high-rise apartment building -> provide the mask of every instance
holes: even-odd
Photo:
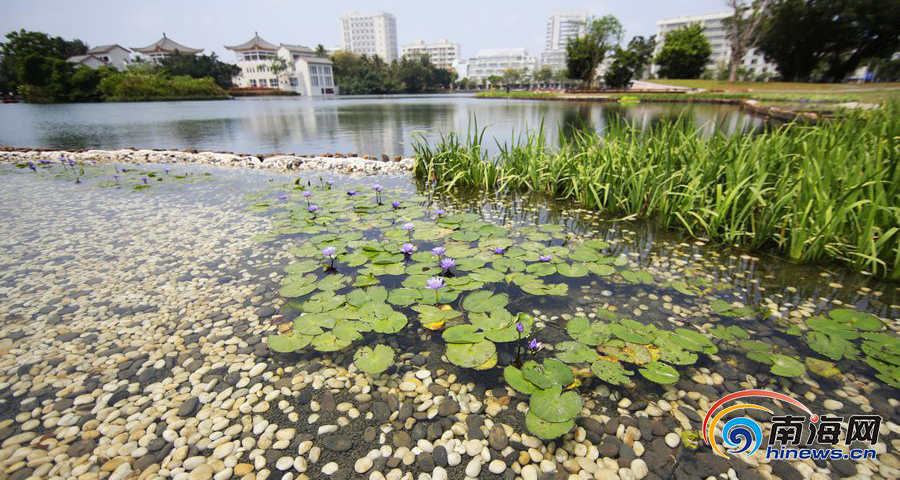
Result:
[[[396,23],[395,17],[391,14],[382,12],[372,13],[358,13],[354,12],[341,15],[342,44],[341,49],[355,54],[376,55],[388,63],[398,58]]]
[[[460,44],[451,43],[446,39],[440,39],[439,42],[427,44],[423,41],[419,40],[413,43],[401,46],[401,58],[418,58],[422,56],[427,56],[434,65],[440,68],[452,69],[455,62],[460,59]]]
[[[710,41],[712,52],[706,68],[714,70],[722,66],[727,67],[730,61],[730,44],[727,38],[724,20],[732,16],[732,12],[721,12],[710,14],[691,16],[683,16],[657,21],[658,31],[656,37],[656,52],[657,54],[664,43],[666,33],[676,29],[693,24],[700,24],[703,29],[703,33]],[[775,65],[767,62],[761,53],[751,47],[742,60],[742,66],[755,75],[776,73]],[[655,75],[659,68],[654,64],[651,71]]]
[[[591,16],[586,12],[558,12],[550,15],[547,24],[545,48],[541,56],[541,67],[547,66],[554,70],[559,70],[566,67],[566,46],[570,40],[586,33]]]

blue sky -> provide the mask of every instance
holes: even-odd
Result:
[[[399,45],[422,39],[428,42],[443,38],[461,44],[463,57],[468,58],[481,48],[525,47],[532,55],[539,55],[543,48],[547,16],[554,11],[586,10],[594,15],[613,14],[621,20],[626,30],[626,40],[632,36],[655,34],[657,20],[680,15],[709,13],[727,10],[724,0],[651,0],[575,2],[462,0],[436,2],[422,1],[329,1],[272,0],[254,1],[220,0],[216,1],[172,0],[30,0],[2,2],[0,19],[0,35],[21,28],[43,31],[68,38],[79,38],[91,45],[117,43],[127,47],[145,46],[157,40],[162,33],[190,47],[200,47],[215,52],[226,61],[233,61],[233,55],[222,46],[245,42],[255,31],[272,43],[340,45],[339,15],[344,12],[385,11],[396,15]]]

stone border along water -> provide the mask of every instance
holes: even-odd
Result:
[[[323,170],[349,174],[359,174],[370,175],[407,173],[413,170],[414,163],[411,157],[389,157],[383,154],[378,161],[375,157],[337,154],[327,154],[316,156],[305,156],[278,154],[264,154],[254,155],[204,151],[133,149],[105,150],[99,149],[75,150],[61,150],[14,148],[6,148],[0,151],[0,163],[19,163],[46,160],[57,161],[62,158],[85,162],[148,164],[174,164],[181,163],[269,170],[281,172],[312,170]]]

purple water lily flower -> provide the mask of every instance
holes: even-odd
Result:
[[[40,162],[42,164],[46,164],[51,162],[50,160],[46,159],[41,159]]]
[[[446,214],[445,210],[441,209],[438,209],[434,211],[434,214],[439,218]]]
[[[542,262],[548,262],[552,259],[552,255],[542,255],[544,256],[540,256],[539,259]]]
[[[439,247],[435,247],[430,251],[435,255],[440,256],[444,254],[445,252],[445,248],[441,246],[437,246]]]
[[[326,183],[328,185],[329,189],[333,186],[334,182],[333,180],[327,180]]]
[[[407,255],[411,254],[414,248],[413,244],[407,243],[403,243],[405,244],[401,245],[400,250],[401,252]]]
[[[302,195],[307,198],[311,196],[312,194],[312,192],[308,190],[307,190],[303,192]]]
[[[69,163],[70,166],[74,166],[76,163],[77,162],[73,159],[70,159],[68,163]]]
[[[33,162],[29,162],[28,166],[32,171],[36,171],[37,169],[34,163]]]
[[[517,332],[521,334],[522,333],[524,332],[524,325],[520,322],[517,321],[516,324],[516,328]]]
[[[443,269],[448,270],[455,266],[456,265],[454,259],[447,257],[443,257],[440,262],[440,265]]]
[[[336,247],[328,247],[322,250],[322,252],[323,256],[330,257],[332,257],[336,251]]]
[[[501,247],[497,247],[493,249],[493,253],[500,255],[503,255],[505,252],[505,248]]]
[[[375,184],[374,186],[373,184],[373,188],[376,192],[380,192],[379,193],[383,191],[383,187],[379,184]]]
[[[398,201],[394,201],[392,202],[392,206],[394,209],[398,209],[400,206],[400,202]]]
[[[409,232],[410,231],[414,230],[415,227],[413,223],[409,222],[402,224],[402,229]]]
[[[348,196],[352,196],[356,195],[357,192],[354,190],[351,190],[347,191],[347,193]]]
[[[169,174],[171,170],[169,169],[171,168],[166,167],[164,170],[165,173],[168,174]]]
[[[533,338],[530,342],[528,346],[528,347],[531,351],[535,352],[541,349],[543,345],[542,343]]]
[[[146,184],[148,183],[148,178],[146,177],[142,177],[141,179],[145,185]]]
[[[437,290],[444,286],[444,282],[443,278],[439,277],[432,277],[426,280],[426,287],[430,289]]]
[[[113,177],[115,179],[118,181],[119,180],[119,176],[118,174],[114,174]]]
[[[279,200],[283,202],[287,200],[287,198],[288,198],[286,194],[282,193],[277,197],[278,199]]]
[[[319,208],[317,204],[312,204],[308,206],[308,211],[315,213]]]

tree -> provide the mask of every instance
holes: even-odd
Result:
[[[581,79],[588,88],[592,85],[596,68],[603,60],[607,52],[613,49],[622,39],[623,27],[616,17],[612,15],[607,15],[593,21],[589,27],[586,35],[571,40],[566,44],[567,62],[567,69],[573,77]]]
[[[27,84],[23,79],[25,63],[29,57],[44,57],[52,59],[65,60],[72,56],[85,54],[88,46],[80,40],[66,40],[61,37],[52,37],[44,33],[22,29],[7,33],[5,42],[0,43],[0,54],[4,55],[0,66],[0,91],[15,91],[19,86]],[[37,60],[32,59],[32,68]]]
[[[325,48],[322,44],[318,44],[315,51],[316,55],[323,58],[328,57],[327,52]]]
[[[656,36],[653,35],[646,39],[642,36],[637,36],[633,37],[628,46],[628,50],[634,54],[634,78],[641,79],[645,77],[645,72],[651,61],[653,56],[653,52],[656,46]]]
[[[208,77],[212,78],[218,86],[226,89],[232,87],[232,78],[240,74],[241,70],[238,66],[219,61],[215,53],[208,55],[188,55],[177,52],[160,60],[159,65],[160,70],[174,76],[186,75],[198,79]],[[285,69],[287,65],[280,59]]]
[[[703,27],[698,24],[692,24],[667,32],[661,49],[655,60],[659,67],[659,75],[664,78],[679,78],[688,79],[700,77],[711,55],[712,49],[709,41],[703,33]]]
[[[502,83],[507,86],[517,84],[522,80],[523,76],[522,70],[514,68],[508,68],[504,70],[502,77]]]
[[[895,1],[865,0],[771,0],[764,13],[756,44],[768,60],[775,63],[780,74],[785,80],[796,81],[824,80],[840,82],[864,61],[890,58],[892,54],[900,48],[900,37],[896,28],[900,21],[900,3]]]
[[[553,78],[553,73],[552,69],[548,66],[544,66],[534,72],[533,77],[535,82],[542,86],[549,82]]]
[[[646,39],[642,36],[636,36],[631,40],[626,48],[616,47],[612,63],[604,76],[604,83],[610,88],[627,88],[634,78],[642,78],[645,69],[650,60],[655,44],[655,36]]]
[[[762,12],[765,8],[768,0],[754,0],[751,4],[747,4],[740,0],[726,0],[727,5],[733,13],[731,17],[725,19],[724,24],[726,35],[730,48],[730,54],[728,82],[733,84],[737,78],[738,70],[744,57],[752,45],[762,22],[763,17]]]

